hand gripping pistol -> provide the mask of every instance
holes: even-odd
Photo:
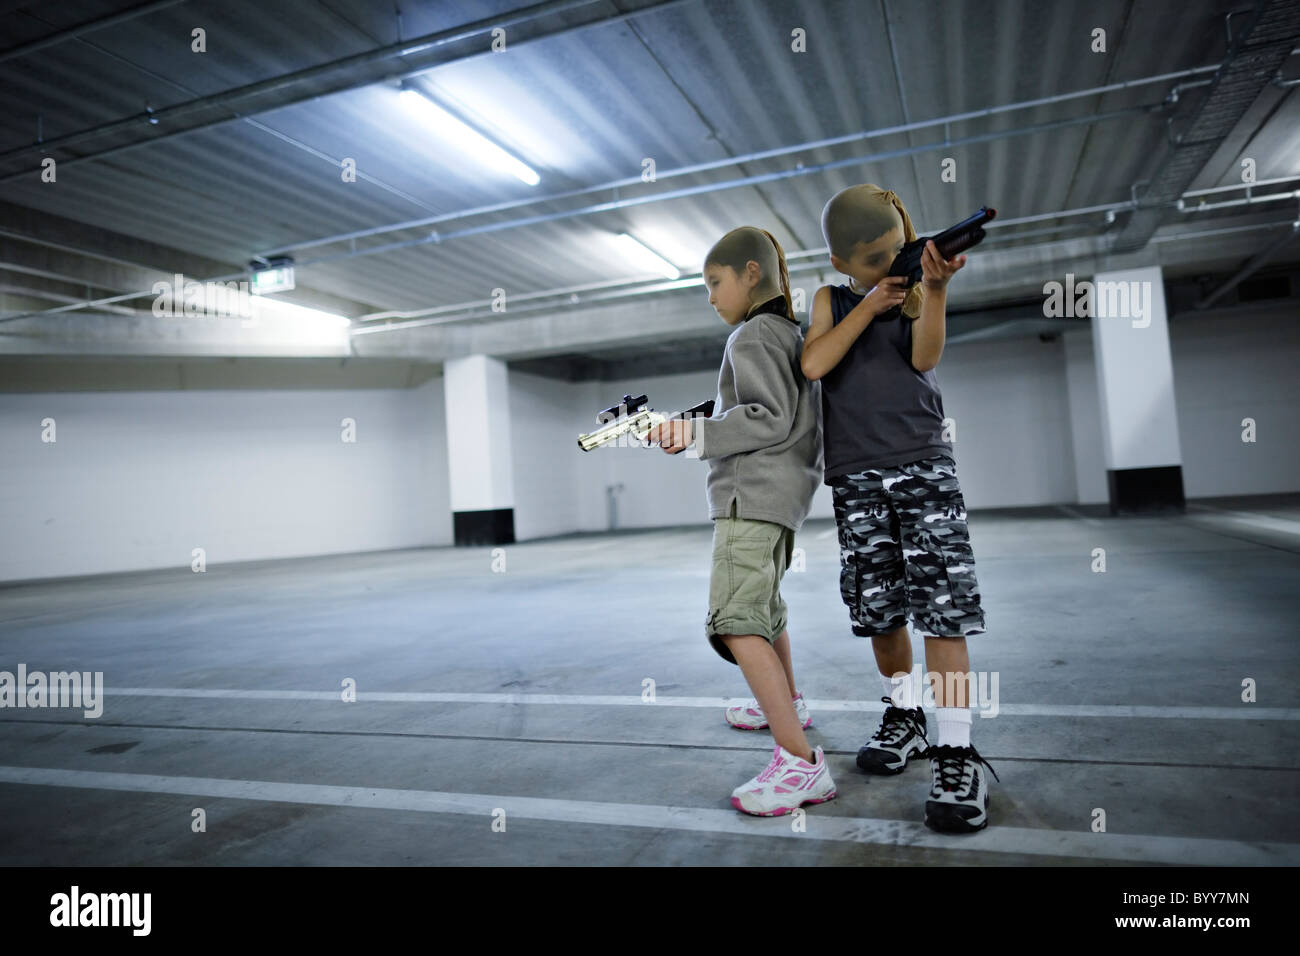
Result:
[[[623,434],[632,434],[640,441],[644,441],[652,427],[672,419],[681,419],[698,416],[712,417],[714,401],[710,399],[669,417],[648,408],[646,394],[638,397],[624,395],[621,403],[599,413],[598,420],[603,426],[596,431],[578,436],[578,445],[584,452],[616,440]]]

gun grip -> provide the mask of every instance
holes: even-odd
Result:
[[[714,400],[706,400],[673,416],[675,419],[684,419],[688,417],[700,416],[708,418],[712,418],[714,407]]]

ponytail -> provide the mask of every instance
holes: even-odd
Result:
[[[904,241],[909,242],[915,241],[917,236],[910,217],[898,196],[891,190],[886,190],[884,196],[898,213],[903,227]],[[904,315],[911,319],[915,319],[919,316],[923,302],[923,283],[918,282],[909,289],[902,304],[901,310]]]
[[[791,320],[798,323],[793,307],[787,265],[783,250],[779,243],[771,233],[766,230],[760,230],[772,243],[776,250],[778,258],[780,290],[785,299],[788,313]]]

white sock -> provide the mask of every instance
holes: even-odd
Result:
[[[913,674],[909,672],[904,676],[895,678],[880,674],[885,695],[890,697],[894,701],[894,705],[906,709],[911,709],[918,706],[914,685]]]
[[[939,746],[969,747],[972,718],[971,710],[967,708],[951,707],[936,707],[939,730]]]

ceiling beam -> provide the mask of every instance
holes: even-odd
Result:
[[[452,62],[489,52],[483,38],[496,28],[511,27],[513,46],[617,22],[649,12],[673,7],[696,0],[654,0],[629,11],[609,15],[605,4],[587,0],[550,0],[514,11],[359,53],[246,85],[137,114],[0,153],[0,181],[39,173],[39,161],[49,156],[62,166],[103,157],[187,132],[281,108],[339,92],[410,76]],[[562,25],[546,27],[538,24],[556,14],[564,14]]]
[[[1300,38],[1300,4],[1293,0],[1258,0],[1251,16],[1231,42],[1226,55],[1212,79],[1206,96],[1187,118],[1185,130],[1172,139],[1145,189],[1136,193],[1137,207],[1114,239],[1112,251],[1120,255],[1143,248],[1161,224],[1168,204],[1177,201],[1200,173],[1263,90],[1272,81]]]
[[[0,267],[77,283],[114,294],[141,293],[137,299],[118,303],[129,308],[149,308],[154,282],[169,281],[178,272],[190,280],[201,281],[216,276],[248,274],[246,266],[219,261],[0,200]],[[374,311],[375,305],[322,292],[301,285],[287,298],[297,304],[351,317]]]
[[[155,0],[123,11],[66,28],[47,35],[0,51],[0,63],[13,59],[29,55],[78,37],[114,26],[180,3],[185,0]]]
[[[0,353],[116,355],[349,355],[396,358],[432,364],[480,352],[512,361],[579,354],[635,354],[642,345],[651,353],[670,342],[687,349],[704,348],[728,330],[706,307],[700,289],[689,288],[645,298],[583,308],[558,305],[542,313],[484,316],[475,320],[331,338],[313,347],[278,329],[243,329],[237,320],[156,317],[145,311],[132,318],[68,312],[0,322]],[[1224,258],[1247,257],[1258,251],[1264,231],[1255,225],[1204,229],[1200,223],[1181,232],[1165,229],[1152,245],[1158,247],[1122,257],[1107,253],[1101,236],[1066,239],[1031,247],[1015,247],[972,255],[948,299],[950,317],[965,323],[962,315],[1010,301],[1041,301],[1046,280],[1065,282],[1068,273],[1082,280],[1098,272],[1160,264],[1171,274],[1193,270],[1220,271]],[[823,281],[838,282],[842,279],[829,271],[790,277],[793,289],[804,289],[806,299]],[[38,271],[66,272],[64,262],[41,260],[32,264]],[[0,263],[7,257],[6,241],[0,236]],[[35,247],[19,243],[17,251],[30,253]],[[1027,309],[1023,318],[1045,318]],[[115,287],[105,274],[99,284]],[[1224,228],[1247,230],[1223,235]],[[1194,238],[1172,241],[1182,233]],[[121,267],[105,262],[105,271]]]

